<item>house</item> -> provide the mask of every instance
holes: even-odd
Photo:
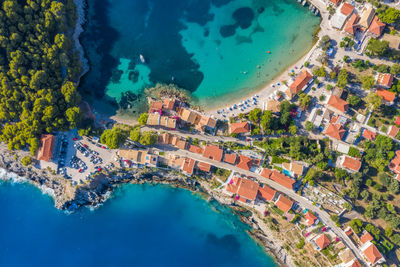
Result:
[[[268,202],[270,202],[274,200],[277,194],[277,191],[265,185],[263,187],[259,187],[258,190],[260,197],[267,201]]]
[[[386,24],[380,21],[379,20],[377,15],[375,15],[368,29],[368,33],[369,32],[376,37],[377,37],[381,36],[386,26]]]
[[[384,33],[382,40],[390,42],[389,43],[389,48],[396,50],[398,50],[400,47],[400,37],[397,35],[393,35]]]
[[[199,154],[203,154],[203,149],[201,147],[193,145],[190,145],[188,150],[193,153]]]
[[[312,81],[313,76],[306,70],[303,70],[300,74],[295,80],[289,87],[285,92],[285,93],[289,99],[291,99],[300,92],[306,89],[308,86]]]
[[[282,168],[289,172],[290,174],[290,176],[298,178],[302,176],[304,171],[304,167],[303,165],[293,161],[289,162],[291,163],[285,163],[287,162],[282,163]]]
[[[160,121],[160,126],[161,126],[171,129],[175,129],[176,127],[176,122],[177,122],[175,118],[171,118],[166,116],[161,116]]]
[[[170,155],[168,159],[168,167],[169,167],[173,169],[181,169],[184,162],[184,158],[182,158],[178,156],[174,155]]]
[[[294,185],[296,181],[293,179],[279,172],[274,170],[275,171],[272,171],[269,177],[269,179],[270,179],[289,189],[293,189]]]
[[[204,149],[203,156],[203,157],[207,158],[220,162],[222,158],[223,154],[223,151],[219,146],[215,145],[209,145]]]
[[[141,150],[136,150],[122,149],[118,151],[118,154],[122,159],[130,161],[138,165],[142,165],[152,167],[157,167],[159,159],[157,155],[150,154],[149,151]]]
[[[225,153],[224,158],[224,162],[234,165],[236,164],[237,155],[234,153],[231,154]]]
[[[197,112],[184,108],[183,107],[180,111],[179,115],[182,120],[187,122],[191,124],[197,124],[200,122],[201,116]]]
[[[355,257],[351,250],[347,248],[339,253],[339,258],[340,258],[342,262],[343,263],[337,266],[344,267],[363,267]]]
[[[293,205],[293,203],[292,201],[281,194],[280,194],[275,202],[275,204],[279,209],[285,213],[289,212],[291,209]]]
[[[324,249],[331,243],[327,235],[325,234],[321,234],[319,237],[314,240],[315,244],[317,245],[317,249],[319,250],[323,250]]]
[[[395,121],[395,124],[400,126],[400,116],[398,116]]]
[[[396,94],[387,90],[378,88],[376,91],[376,94],[380,96],[386,105],[393,105],[394,103],[395,97],[396,99]]]
[[[230,126],[230,133],[233,134],[240,134],[249,133],[250,131],[250,124],[247,122],[241,122],[237,123],[231,123]]]
[[[182,165],[182,172],[187,175],[191,176],[193,173],[194,168],[196,161],[193,159],[189,158],[185,158]]]
[[[399,127],[396,126],[396,125],[393,125],[389,126],[387,134],[393,138],[397,138],[396,137],[399,132]]]
[[[350,172],[357,172],[360,170],[361,166],[361,161],[358,160],[353,158],[346,155],[345,155],[338,158],[339,164],[339,166],[349,171]]]
[[[271,176],[273,171],[271,169],[263,168],[260,174],[262,176],[265,178],[270,179]]]
[[[211,169],[211,165],[207,163],[203,162],[198,162],[197,164],[197,168],[202,171],[205,172],[209,173]]]
[[[380,264],[381,264],[386,261],[385,260],[385,259],[380,252],[373,243],[370,242],[372,241],[368,241],[361,247],[361,251],[362,251],[365,257],[371,265]]]
[[[336,6],[339,4],[340,0],[329,0],[330,3]]]
[[[361,17],[359,23],[359,29],[363,31],[366,31],[369,27],[372,22],[375,15],[375,9],[371,6],[370,6],[366,8],[365,7],[361,15]]]
[[[349,16],[353,13],[354,9],[354,7],[348,3],[342,3],[342,5],[337,10],[333,16],[331,20],[331,26],[340,30],[342,29],[344,24]]]
[[[346,24],[344,28],[344,31],[351,35],[355,35],[356,29],[357,31],[358,24],[357,24],[360,18],[357,14],[353,13],[352,15]]]
[[[313,225],[317,219],[317,218],[314,214],[309,211],[307,211],[306,215],[305,213],[306,225],[309,227]]]
[[[360,242],[363,244],[367,243],[368,241],[372,241],[373,239],[372,235],[368,232],[365,231],[365,232],[361,238],[360,237]]]
[[[163,133],[159,135],[158,139],[158,143],[163,144],[171,144],[171,143],[173,136],[172,134],[168,133]]]
[[[374,141],[376,137],[377,134],[376,133],[371,131],[367,129],[364,129],[362,133],[362,137],[371,141]]]
[[[149,112],[150,113],[159,112],[157,113],[161,114],[163,106],[163,103],[160,101],[153,101],[151,104]]]
[[[384,73],[378,73],[376,77],[376,84],[379,88],[380,87],[387,89],[390,89],[393,83],[394,76],[392,74]]]
[[[215,129],[216,125],[216,120],[210,117],[205,116],[201,116],[201,118],[199,122],[196,126],[196,129],[202,132],[206,131],[207,130],[213,131]]]
[[[50,162],[52,157],[54,148],[55,136],[50,134],[42,134],[41,137],[40,142],[41,140],[41,146],[39,150],[37,159],[40,160],[47,161],[45,162]]]
[[[160,114],[156,113],[150,113],[147,120],[146,124],[150,126],[159,126],[160,124],[160,116],[161,118]]]
[[[281,102],[274,99],[269,99],[267,102],[267,104],[266,109],[273,112],[273,113],[277,113],[280,112],[280,106]]]
[[[252,166],[252,158],[243,155],[239,155],[239,161],[236,166],[237,167],[244,170],[250,171],[250,170]]]
[[[400,162],[400,150],[397,150],[395,154],[395,156],[391,161],[388,166],[390,170],[396,174],[395,178],[400,181]]]
[[[176,100],[174,99],[164,99],[163,104],[163,108],[167,110],[175,110]]]
[[[341,113],[345,113],[347,110],[349,105],[348,102],[335,95],[331,95],[328,101],[328,105],[336,111],[336,112]]]
[[[257,196],[259,187],[258,183],[255,182],[251,180],[243,178],[234,177],[233,179],[233,183],[231,183],[227,184],[225,189],[229,192],[235,194],[239,196],[239,200],[243,202],[250,202],[255,200]]]
[[[185,150],[188,144],[186,140],[187,139],[180,138],[182,137],[175,136],[173,135],[170,141],[170,144],[174,146],[179,149],[184,150]]]
[[[342,140],[346,132],[346,131],[341,124],[330,123],[326,130],[325,131],[325,135],[326,135],[334,139],[341,140]]]

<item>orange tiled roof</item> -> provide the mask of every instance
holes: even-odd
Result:
[[[163,108],[163,103],[160,101],[153,101],[151,105],[152,110],[153,109],[160,110]]]
[[[330,241],[326,235],[327,234],[321,234],[315,241],[315,242],[321,250],[327,247],[330,243]]]
[[[382,33],[386,25],[386,24],[380,21],[379,22],[378,16],[375,15],[375,16],[368,29],[368,31],[378,36],[380,36]]]
[[[356,14],[354,13],[346,24],[343,30],[352,35],[354,35],[356,31],[357,23],[360,17]]]
[[[359,170],[361,166],[361,161],[360,161],[356,159],[350,158],[352,157],[345,156],[342,165],[343,167],[348,169],[351,170],[355,171],[359,171]]]
[[[343,3],[343,4],[340,10],[341,13],[347,16],[351,14],[353,12],[354,8],[355,7],[348,3]]]
[[[312,78],[313,77],[307,70],[303,70],[301,73],[289,87],[286,91],[286,95],[290,98],[292,98],[302,90]]]
[[[206,172],[210,172],[211,168],[211,165],[207,163],[202,162],[198,162],[197,167],[202,171]]]
[[[225,153],[224,158],[224,162],[229,163],[234,165],[236,163],[237,155],[235,153],[229,154]]]
[[[381,89],[377,89],[376,91],[377,95],[381,96],[383,100],[385,100],[387,102],[393,102],[396,96],[396,94],[387,90]]]
[[[340,124],[336,124],[330,123],[328,127],[325,132],[325,134],[333,138],[340,140],[343,138],[346,131]]]
[[[196,161],[194,159],[186,158],[185,159],[183,162],[183,164],[182,168],[183,172],[184,172],[190,175],[194,173],[193,172],[194,166]]]
[[[394,138],[396,137],[399,131],[399,127],[395,126],[397,125],[392,125],[389,130],[388,135]]]
[[[295,182],[295,180],[279,172],[274,170],[270,176],[269,179],[273,180],[274,181],[287,188],[292,189],[293,189],[293,185]]]
[[[400,174],[400,150],[397,150],[395,156],[391,161],[388,167],[389,167],[389,169],[397,174]]]
[[[339,5],[337,4],[341,1],[339,0],[328,0],[335,5]]]
[[[370,263],[374,264],[382,258],[382,256],[381,254],[374,244],[370,243],[372,244],[367,248],[364,250],[364,254]]]
[[[276,206],[282,211],[286,213],[287,212],[292,208],[293,203],[292,201],[281,194],[278,198],[278,199],[275,203]]]
[[[177,140],[175,144],[176,147],[180,149],[185,150],[187,145],[187,141],[183,139],[179,138],[177,138]]]
[[[175,100],[173,99],[164,99],[163,105],[164,109],[173,110],[175,105]]]
[[[329,98],[328,105],[329,105],[334,108],[340,111],[345,112],[347,111],[348,107],[348,102],[338,97],[338,96],[333,95]]]
[[[384,73],[380,73],[378,76],[376,84],[382,86],[389,88],[391,87],[393,82],[394,76],[392,74]]]
[[[55,137],[54,135],[47,134],[43,134],[41,137],[41,145],[40,149],[38,153],[38,160],[43,160],[49,162],[51,159],[53,153]]]
[[[362,267],[362,266],[356,258],[351,265],[348,267]]]
[[[265,178],[270,179],[270,175],[271,176],[273,171],[269,169],[265,168],[264,167],[261,173],[261,177],[262,176]]]
[[[223,151],[219,146],[215,145],[209,145],[204,149],[203,156],[210,159],[218,161],[221,161],[223,153]]]
[[[235,165],[239,168],[249,171],[251,169],[252,163],[252,159],[249,157],[241,155],[239,155],[239,161],[237,165]]]
[[[259,187],[259,189],[258,189],[261,196],[263,198],[267,201],[272,201],[277,191],[265,185],[263,186],[265,187]]]
[[[237,193],[240,196],[253,201],[256,197],[258,192],[259,185],[255,182],[247,179],[241,179]]]
[[[240,122],[238,123],[231,123],[230,125],[230,129],[231,133],[239,134],[244,133],[248,133],[250,130],[250,126],[248,122]]]
[[[368,232],[366,232],[360,239],[360,241],[364,244],[369,241],[372,241],[373,239],[372,235]]]
[[[376,133],[373,132],[367,129],[364,129],[363,132],[362,136],[367,139],[371,141],[375,140],[376,137]]]
[[[234,194],[236,194],[238,190],[239,180],[242,178],[239,178],[235,176],[236,177],[233,177],[232,181],[233,181],[232,183],[228,183],[225,188],[225,190]]]
[[[307,226],[310,226],[314,224],[315,222],[316,219],[317,221],[317,217],[309,211],[307,211],[307,214],[306,212],[305,217],[307,221]]]
[[[201,147],[193,145],[190,145],[189,150],[189,151],[194,153],[201,154],[203,153],[203,149]]]

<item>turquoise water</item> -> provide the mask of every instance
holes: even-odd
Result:
[[[106,0],[102,1],[88,0],[88,22],[82,40],[88,58],[91,64],[91,70],[83,79],[81,89],[92,101],[98,109],[112,111],[119,108],[136,112],[145,107],[143,88],[159,82],[166,83],[173,83],[192,92],[197,102],[206,107],[211,107],[248,94],[262,87],[288,66],[300,58],[312,45],[314,32],[321,20],[294,0],[168,0]],[[140,54],[144,57],[145,63],[140,62]],[[110,104],[107,108],[105,99]]]
[[[247,226],[242,223],[226,208],[214,203],[209,203],[185,190],[177,189],[165,186],[135,185],[126,185],[117,190],[112,199],[96,210],[83,209],[68,215],[54,208],[52,199],[31,185],[23,184],[14,184],[0,181],[0,204],[1,210],[0,223],[1,235],[0,266],[6,267],[27,266],[175,266],[276,266],[273,261],[246,233]]]

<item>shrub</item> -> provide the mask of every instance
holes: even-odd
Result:
[[[21,161],[23,165],[23,166],[27,166],[31,164],[32,162],[32,158],[29,156],[24,156]]]

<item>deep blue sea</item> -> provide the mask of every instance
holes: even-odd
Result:
[[[37,266],[169,266],[233,266],[237,267],[242,266],[276,266],[272,259],[244,232],[247,228],[230,210],[215,203],[209,203],[188,191],[165,186],[137,185],[126,185],[117,190],[107,202],[96,210],[82,209],[72,214],[67,214],[56,209],[51,198],[32,185],[24,184],[16,184],[0,181],[0,267]]]
[[[134,115],[147,109],[147,102],[142,90],[156,83],[172,83],[192,92],[196,103],[206,108],[219,107],[227,103],[252,93],[263,87],[280,73],[299,59],[312,47],[313,35],[321,20],[295,0],[101,0],[88,0],[86,31],[81,38],[91,69],[81,82],[81,91],[87,99],[92,99],[91,103],[96,110],[113,115],[116,109],[121,108]],[[140,55],[144,56],[145,62],[141,62]]]

